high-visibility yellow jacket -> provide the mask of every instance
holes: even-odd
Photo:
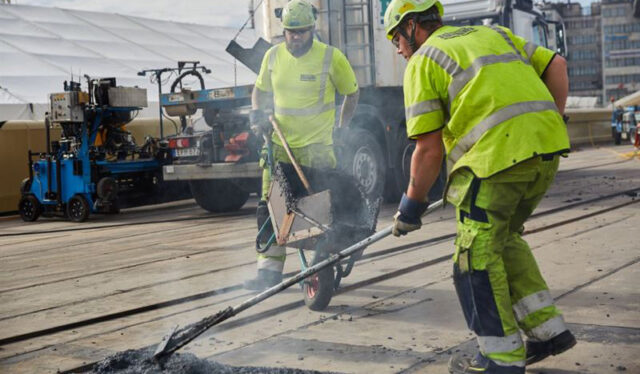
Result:
[[[555,55],[552,51],[529,42],[515,35],[507,28],[496,26],[469,26],[463,27],[443,26],[431,35],[408,62],[404,77],[404,95],[408,137],[414,138],[420,135],[442,129],[443,139],[447,153],[449,174],[462,167],[469,167],[477,177],[485,178],[537,155],[568,152],[569,142],[565,124],[548,89],[540,78]]]
[[[294,149],[312,144],[332,145],[332,131],[335,120],[335,91],[342,95],[352,94],[358,90],[356,77],[348,61],[342,52],[314,39],[311,49],[304,56],[294,57],[287,49],[285,43],[281,43],[268,50],[263,59],[260,72],[255,85],[260,90],[273,93],[275,115],[289,144]],[[275,135],[272,142],[282,145]]]

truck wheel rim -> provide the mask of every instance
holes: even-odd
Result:
[[[375,165],[375,158],[370,149],[366,147],[361,147],[356,153],[354,157],[353,166],[354,175],[363,187],[366,193],[372,192],[378,177],[377,174],[377,169]]]

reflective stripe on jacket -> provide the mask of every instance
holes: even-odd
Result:
[[[450,173],[461,167],[469,167],[479,178],[485,178],[539,154],[545,154],[568,150],[569,144],[566,128],[552,96],[540,77],[554,56],[553,51],[534,45],[511,33],[509,29],[496,26],[470,26],[462,27],[444,26],[434,32],[412,57],[409,62],[404,77],[404,94],[408,136],[412,138],[441,129],[448,159],[448,169]]]
[[[353,94],[358,88],[356,77],[345,56],[338,50],[314,39],[311,49],[304,56],[294,57],[287,49],[285,43],[281,43],[271,48],[265,55],[256,84],[257,89],[268,92],[273,92],[275,115],[291,148],[299,148],[314,144],[332,145],[332,131],[335,120],[335,91],[343,95]],[[274,136],[273,143],[280,144],[280,139]]]

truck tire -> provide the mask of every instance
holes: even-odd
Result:
[[[382,148],[375,138],[367,131],[360,129],[355,129],[349,131],[345,136],[345,148],[341,153],[340,160],[338,160],[339,168],[354,176],[362,186],[364,192],[368,198],[376,199],[382,195],[385,184],[385,179],[386,163],[383,154]]]
[[[216,213],[236,211],[242,207],[248,199],[249,193],[232,182],[225,180],[191,180],[189,185],[192,195],[200,207],[210,212]]]
[[[411,157],[415,148],[415,142],[408,139],[405,131],[399,131],[397,135],[396,142],[397,146],[396,151],[392,158],[393,166],[391,175],[389,176],[387,185],[385,191],[385,202],[398,202],[400,198],[407,188],[410,176]]]
[[[400,131],[396,140],[397,148],[394,160],[393,177],[394,175],[395,186],[390,181],[388,187],[390,191],[385,191],[385,200],[388,202],[397,202],[405,191],[406,192],[410,177],[410,172],[412,155],[415,149],[415,142],[410,140],[406,137],[405,132]],[[429,201],[435,201],[441,199],[446,182],[446,162],[443,160],[440,173],[428,193],[428,197]],[[395,191],[390,190],[394,187]]]

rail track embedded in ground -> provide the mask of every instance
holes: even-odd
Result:
[[[241,284],[236,284],[218,289],[125,310],[30,332],[0,339],[0,346],[6,345],[106,322],[121,319],[135,315],[183,304],[236,291],[242,288]],[[532,218],[547,216],[582,206],[622,196],[629,196],[631,200],[591,212],[538,227],[532,230],[525,231],[524,235],[537,233],[596,216],[640,202],[640,199],[634,199],[635,195],[640,192],[640,188],[635,188],[595,198],[572,203],[533,214]],[[390,279],[394,278],[450,260],[450,254],[435,258],[429,259],[413,265],[342,287],[336,293],[340,294]],[[363,255],[359,262],[363,263],[369,260],[378,259],[384,256],[394,256],[432,246],[454,238],[456,233],[452,233],[412,243],[396,246]],[[296,301],[249,316],[235,319],[219,326],[217,331],[225,331],[245,324],[259,321],[263,319],[301,306],[304,301]],[[232,269],[252,264],[252,261],[220,269],[213,270],[206,273]],[[246,293],[223,300],[226,303],[246,297]],[[220,302],[198,306],[189,310],[219,306]],[[143,286],[151,287],[172,281],[165,281]],[[186,312],[180,311],[167,316],[160,317],[160,319]],[[37,351],[52,346],[49,345],[32,350]],[[88,300],[79,300],[72,304],[77,304]],[[131,326],[120,326],[118,330],[124,329]],[[10,316],[2,319],[11,319],[19,316]],[[47,310],[59,308],[65,305],[61,305]],[[284,276],[290,276],[296,273],[289,273]],[[72,342],[78,338],[67,341]],[[31,351],[18,354],[22,355]]]

